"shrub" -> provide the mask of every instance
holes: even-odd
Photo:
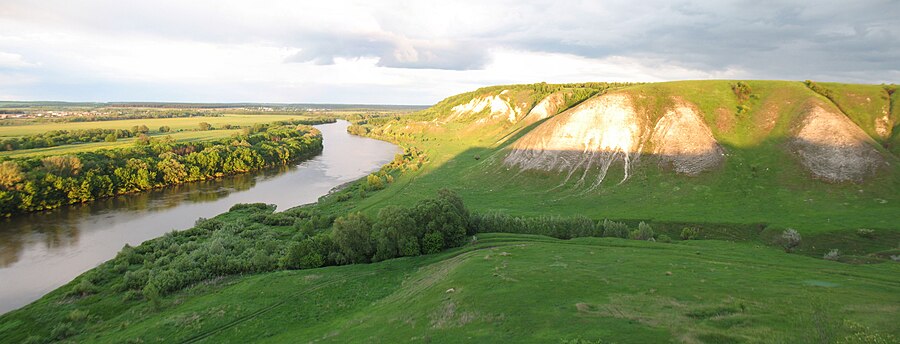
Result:
[[[289,216],[283,213],[275,213],[267,215],[263,218],[261,223],[271,226],[289,226],[294,224],[295,218]]]
[[[250,211],[255,211],[253,212],[259,211],[274,212],[276,208],[275,204],[255,203],[239,203],[232,206],[228,212],[245,210]]]
[[[629,231],[627,225],[621,222],[617,222],[605,219],[602,224],[603,229],[602,234],[603,237],[608,237],[629,238]]]
[[[195,223],[194,227],[197,228],[212,231],[220,229],[223,225],[222,221],[215,219],[208,219],[200,217]]]
[[[827,260],[836,261],[840,259],[841,255],[840,251],[837,249],[832,249],[822,257]]]
[[[144,298],[150,301],[154,309],[159,308],[161,300],[160,301],[161,296],[161,292],[157,285],[151,281],[142,289],[142,294]]]
[[[698,228],[690,227],[686,227],[681,230],[680,236],[682,240],[694,240],[698,238],[700,233],[700,229]]]
[[[369,190],[380,190],[384,188],[385,186],[383,180],[378,176],[374,174],[371,174],[367,176],[367,184],[366,188]]]
[[[60,323],[55,326],[51,331],[51,338],[58,340],[62,340],[77,334],[75,329],[71,323],[66,322]]]
[[[781,237],[782,241],[782,245],[786,252],[792,252],[796,247],[800,245],[802,238],[799,232],[793,229],[789,228],[783,232]]]
[[[738,99],[739,103],[743,103],[743,102],[747,101],[752,93],[752,90],[749,85],[743,82],[744,81],[740,81],[731,85],[731,87],[735,95]]]
[[[875,233],[873,229],[859,228],[861,229],[857,229],[856,234],[861,237],[865,238],[872,239],[875,237]]]
[[[70,291],[68,294],[71,296],[86,296],[94,293],[97,291],[97,287],[87,278],[82,278],[80,282],[72,289]]]
[[[124,286],[128,289],[140,290],[142,288],[146,285],[149,278],[148,270],[144,269],[139,270],[126,272],[124,276]]]
[[[72,322],[80,322],[88,318],[88,313],[89,312],[76,309],[72,311],[67,314],[67,319]]]
[[[639,223],[638,229],[632,231],[629,236],[631,239],[638,240],[648,240],[653,239],[654,233],[651,226],[643,221]]]
[[[657,239],[657,241],[665,243],[671,243],[672,241],[671,237],[665,234],[660,234]]]

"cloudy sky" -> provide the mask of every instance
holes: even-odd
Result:
[[[291,1],[165,0],[143,1],[0,0],[0,100],[268,102],[431,104],[447,96],[487,85],[512,83],[598,81],[657,81],[687,79],[806,79],[871,83],[900,82],[900,1],[702,1],[458,1]]]

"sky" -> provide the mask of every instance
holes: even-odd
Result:
[[[129,101],[414,104],[427,106],[451,95],[490,85],[543,82],[623,81],[642,82],[694,79],[766,79],[834,81],[862,83],[900,83],[900,1],[653,1],[533,1],[529,0],[499,1],[295,1],[165,0],[143,1],[0,0],[0,100]]]

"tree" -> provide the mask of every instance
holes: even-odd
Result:
[[[134,126],[133,126],[131,130],[134,135],[140,134],[143,133],[147,133],[149,132],[149,128],[145,125],[139,125],[141,126],[136,125]]]
[[[0,186],[9,188],[16,184],[24,179],[24,175],[20,169],[18,163],[11,161],[7,161],[0,163]]]
[[[41,161],[44,167],[48,172],[61,176],[77,175],[82,166],[81,160],[77,156],[71,155],[63,155],[59,156],[52,156],[41,159]]]
[[[421,254],[420,246],[419,242],[422,238],[424,233],[420,233],[409,209],[403,208],[396,206],[387,206],[380,210],[377,219],[373,226],[372,232],[375,245],[375,253],[373,257],[373,261],[379,261],[402,256],[416,256]]]
[[[426,199],[419,202],[413,210],[417,226],[421,227],[424,232],[440,232],[444,242],[444,247],[455,247],[460,246],[465,243],[465,238],[468,233],[469,227],[469,219],[470,215],[458,194],[448,189],[443,189],[438,191],[438,197],[434,199]]]
[[[340,259],[342,263],[364,263],[369,261],[373,253],[373,246],[371,240],[371,223],[369,219],[360,213],[352,213],[344,217],[337,218],[334,223],[333,236],[335,243],[338,247],[340,255]]]
[[[648,240],[653,239],[654,235],[654,231],[653,231],[651,226],[642,221],[639,224],[638,228],[630,233],[631,239],[640,240]]]
[[[442,250],[444,241],[443,235],[437,231],[433,231],[426,234],[423,239],[423,253],[428,254],[432,254],[440,252]]]
[[[202,131],[206,131],[211,129],[212,128],[211,124],[210,124],[206,122],[201,122],[197,125],[199,125],[199,129]]]
[[[111,133],[107,135],[104,140],[107,142],[116,142],[118,138],[116,134],[115,133]]]
[[[157,168],[160,173],[164,183],[169,184],[178,184],[184,182],[188,175],[184,165],[178,161],[173,157],[168,157],[157,163]]]
[[[136,145],[145,146],[150,144],[151,138],[147,135],[142,133],[137,136],[135,143]]]
[[[164,133],[170,132],[171,130],[172,129],[168,126],[164,125],[159,127],[159,132]]]

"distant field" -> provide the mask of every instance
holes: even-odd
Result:
[[[300,119],[305,116],[289,115],[249,115],[227,114],[221,117],[162,118],[156,119],[142,119],[107,121],[58,123],[46,123],[15,126],[0,126],[0,137],[11,137],[32,135],[54,130],[66,130],[100,128],[105,129],[129,129],[137,125],[146,125],[153,132],[157,131],[160,126],[169,126],[172,130],[197,129],[200,122],[207,122],[216,127],[226,124],[246,126],[258,123],[266,123],[276,121],[292,119]]]
[[[100,142],[79,144],[23,150],[9,151],[0,151],[0,157],[25,157],[55,155],[71,154],[96,150],[101,149],[108,149],[133,145],[136,138],[124,138],[113,142]],[[161,138],[170,135],[178,142],[199,141],[203,141],[227,137],[240,132],[240,129],[232,130],[191,131],[168,133],[157,133],[150,136],[153,138]]]

